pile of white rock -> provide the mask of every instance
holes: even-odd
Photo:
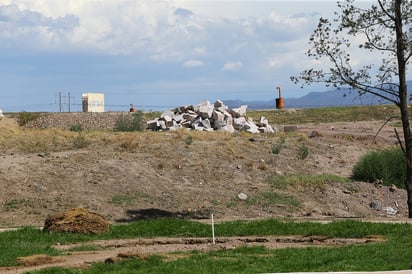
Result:
[[[163,112],[160,117],[147,122],[147,129],[156,130],[175,130],[183,128],[202,131],[212,131],[217,130],[230,132],[241,131],[246,131],[252,133],[274,133],[275,131],[273,127],[269,124],[267,119],[263,116],[256,122],[246,116],[247,105],[243,105],[238,108],[229,109],[221,100],[218,100],[213,104],[208,101],[204,101],[197,105],[183,106],[179,107]]]
[[[2,109],[0,109],[0,120],[4,117]]]

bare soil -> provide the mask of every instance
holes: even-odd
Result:
[[[328,173],[350,178],[353,166],[366,151],[387,147],[397,143],[393,128],[387,125],[376,135],[384,121],[364,121],[297,125],[297,131],[287,134],[263,135],[204,133],[161,132],[119,136],[119,142],[91,144],[84,148],[42,153],[24,153],[11,149],[0,149],[0,227],[7,228],[23,226],[42,226],[48,216],[72,208],[81,207],[100,214],[113,223],[122,223],[149,218],[172,217],[209,220],[212,213],[216,221],[281,217],[300,219],[328,220],[342,218],[366,218],[370,220],[407,220],[406,191],[399,189],[393,189],[377,184],[361,182],[296,185],[276,188],[266,180],[270,176]],[[118,245],[120,249],[106,249],[102,251],[73,253],[62,258],[40,259],[45,262],[36,268],[54,265],[81,267],[87,262],[103,260],[116,257],[121,253],[147,254],[177,250],[202,249],[234,247],[246,243],[236,238],[215,246],[205,239],[195,245],[185,243],[183,239],[169,239],[165,241],[174,241],[170,250],[163,244],[140,244],[134,239]],[[22,268],[0,269],[0,273],[17,273],[29,270],[35,266],[27,266]],[[0,125],[15,126],[15,120],[6,117],[0,120]],[[309,155],[303,160],[299,157],[302,144],[308,148]],[[271,147],[281,144],[280,154],[274,154]],[[267,238],[256,243],[269,245],[274,240]],[[273,192],[288,199],[273,198]],[[246,200],[239,198],[241,193],[246,195]],[[298,201],[298,205],[289,203],[290,200]],[[273,246],[279,245],[275,239]]]

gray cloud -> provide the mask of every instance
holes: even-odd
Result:
[[[195,14],[190,10],[182,8],[177,8],[176,10],[175,8],[174,15],[175,15],[183,17],[189,17]]]
[[[59,17],[55,19],[47,17],[40,13],[35,11],[27,10],[20,10],[16,5],[12,4],[10,5],[6,5],[0,6],[0,22],[3,22],[12,24],[16,27],[23,27],[21,26],[30,27],[41,26],[57,28],[66,29],[72,29],[79,25],[79,18],[74,15],[66,15],[63,17]]]

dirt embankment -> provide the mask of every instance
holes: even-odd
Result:
[[[27,225],[41,226],[47,216],[75,207],[83,207],[102,215],[114,223],[153,217],[172,216],[191,218],[208,218],[213,213],[217,219],[237,219],[279,217],[379,217],[385,216],[406,217],[406,193],[402,190],[391,191],[387,188],[367,183],[355,182],[343,184],[334,183],[301,185],[287,184],[283,187],[274,185],[267,180],[272,176],[329,173],[349,178],[353,166],[367,151],[393,145],[396,141],[392,127],[386,126],[375,139],[375,135],[384,122],[378,121],[349,123],[307,124],[297,126],[297,132],[285,135],[281,133],[272,135],[260,134],[254,135],[180,131],[176,132],[114,133],[82,135],[88,143],[87,147],[53,152],[29,153],[19,152],[12,149],[5,149],[0,152],[0,179],[3,190],[0,195],[0,227]],[[78,121],[78,113],[49,115],[47,123],[64,127]],[[301,159],[302,148],[307,149],[308,156]],[[278,146],[280,150],[273,154],[273,146]],[[52,141],[58,143],[60,137],[56,135]],[[61,118],[69,119],[63,123]]]
[[[369,150],[391,146],[397,142],[391,127],[387,126],[375,137],[384,121],[366,121],[368,122],[313,124],[297,125],[297,131],[289,134],[259,135],[185,132],[101,133],[82,134],[89,145],[80,149],[67,149],[29,153],[4,146],[0,151],[0,227],[33,226],[42,226],[48,216],[76,207],[81,207],[97,212],[112,222],[126,222],[149,218],[170,217],[208,219],[213,213],[217,222],[224,220],[287,217],[298,219],[331,220],[341,218],[364,218],[396,221],[407,216],[406,191],[363,182],[338,183],[334,182],[301,184],[290,182],[282,185],[272,184],[268,178],[286,175],[329,174],[349,177],[354,163]],[[218,248],[233,248],[243,245],[264,245],[271,248],[290,246],[321,245],[355,243],[354,240],[307,238],[297,236],[290,238],[255,237],[219,238],[215,246],[210,239],[165,239],[110,241],[92,243],[102,246],[103,250],[98,252],[70,252],[70,256],[52,257],[37,255],[32,258],[21,258],[24,267],[0,269],[0,273],[18,273],[52,266],[87,267],[90,262],[98,261],[115,262],[123,257],[134,256],[141,259],[152,253],[182,250],[210,250]],[[54,126],[66,128],[78,123],[85,123],[77,114],[63,115],[57,114],[55,119],[37,124],[40,128]],[[15,120],[8,118],[0,120],[0,126],[16,127]],[[56,130],[53,142],[60,143],[65,136],[60,136]],[[358,239],[362,245],[374,239]],[[56,246],[64,251],[75,246]],[[105,118],[103,128],[109,127],[109,118]],[[301,157],[303,147],[308,152],[305,158]],[[43,140],[31,140],[35,146]],[[92,118],[93,123],[101,123]]]

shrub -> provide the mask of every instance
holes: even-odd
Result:
[[[352,179],[369,182],[374,182],[378,180],[382,180],[384,185],[389,185],[393,184],[400,188],[404,188],[404,182],[406,178],[406,166],[404,154],[400,148],[394,148],[378,151],[372,151],[363,156],[355,165],[352,172]]]
[[[279,154],[282,148],[282,145],[280,144],[273,144],[271,147],[271,153],[274,154]]]
[[[79,132],[78,136],[72,140],[72,144],[74,148],[80,149],[81,148],[85,148],[89,145],[89,141],[87,141],[84,135]]]
[[[71,129],[69,130],[75,132],[79,132],[83,131],[83,126],[79,123],[71,125],[69,129]]]
[[[187,145],[191,145],[193,142],[193,137],[192,136],[188,136],[185,140],[185,144]]]
[[[142,131],[143,129],[143,121],[144,115],[143,111],[139,111],[132,113],[133,114],[122,115],[116,120],[114,129],[117,131]]]
[[[285,143],[285,137],[283,136],[282,135],[279,141],[280,142],[276,144],[272,144],[271,149],[271,153],[274,154],[278,154],[280,153],[282,148],[283,148],[283,144]]]
[[[303,144],[299,147],[298,152],[298,158],[302,160],[306,159],[308,157],[309,153],[309,148],[304,144]]]
[[[17,120],[19,125],[21,126],[25,126],[30,122],[38,118],[39,117],[39,113],[25,112],[24,110],[23,112],[19,112],[18,115]]]

